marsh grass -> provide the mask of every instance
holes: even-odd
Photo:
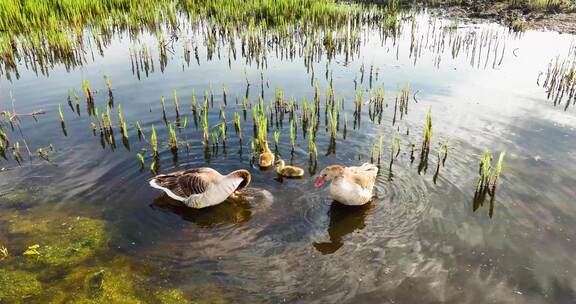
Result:
[[[546,90],[548,99],[554,102],[554,106],[564,103],[564,110],[567,110],[569,106],[576,104],[576,46],[573,46],[569,51],[569,56],[563,59],[559,56],[554,59],[549,63],[545,79],[542,85]],[[537,81],[538,85],[540,81],[539,76]]]
[[[563,10],[574,9],[575,3],[568,0],[506,0],[506,1],[510,8],[518,8],[529,11],[559,11]]]

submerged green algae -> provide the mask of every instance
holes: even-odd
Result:
[[[0,269],[0,303],[26,303],[33,297],[39,295],[42,291],[42,287],[35,274],[29,272],[17,270]]]
[[[187,299],[182,291],[177,289],[172,289],[168,290],[163,290],[156,292],[155,296],[160,304],[172,304],[194,303],[198,303],[194,301],[191,301]]]
[[[73,268],[71,272],[66,275],[63,280],[50,288],[47,294],[49,303],[79,303],[84,304],[107,303],[124,303],[128,304],[137,303],[180,304],[191,303],[222,303],[213,301],[205,302],[190,301],[180,289],[164,289],[157,287],[150,288],[150,278],[146,276],[134,265],[124,258],[116,258],[104,266],[80,266]]]
[[[64,212],[47,209],[43,207],[36,207],[28,210],[3,209],[4,213],[0,214],[0,242],[9,241],[10,257],[0,262],[0,303],[154,303],[163,304],[186,303],[203,304],[208,303],[223,304],[227,302],[221,289],[211,284],[183,285],[184,290],[177,289],[170,285],[160,286],[156,284],[168,275],[155,268],[136,264],[125,257],[117,256],[111,259],[107,254],[106,245],[110,237],[104,220],[80,216],[72,216]],[[27,247],[38,244],[37,255],[23,255]]]
[[[77,267],[72,270],[64,279],[63,281],[52,288],[50,293],[52,296],[50,303],[143,303],[142,299],[138,296],[133,283],[135,277],[130,271],[126,271],[125,267],[121,268],[103,267]]]
[[[76,264],[95,254],[95,252],[102,248],[106,241],[105,222],[101,220],[83,217],[65,217],[63,218],[54,216],[46,219],[36,219],[32,217],[19,217],[11,221],[9,228],[9,233],[16,234],[25,234],[29,240],[30,244],[37,244],[41,246],[38,249],[39,254],[34,256],[30,256],[26,258],[28,262],[37,263],[53,266],[68,266]]]

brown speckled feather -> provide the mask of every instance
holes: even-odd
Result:
[[[191,195],[204,193],[212,182],[221,179],[222,175],[216,171],[210,168],[198,168],[184,171],[180,171],[169,174],[161,175],[157,176],[154,178],[157,184],[162,187],[167,188],[175,194],[182,197],[187,197]]]

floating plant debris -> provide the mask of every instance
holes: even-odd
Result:
[[[4,260],[5,259],[9,256],[9,252],[7,248],[3,246],[0,246],[0,261]]]
[[[40,253],[38,250],[40,247],[40,245],[36,244],[28,247],[23,253],[24,256],[31,256],[40,255]]]

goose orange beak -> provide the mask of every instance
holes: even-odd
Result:
[[[314,185],[317,189],[318,188],[324,184],[325,182],[325,180],[321,177],[319,177],[316,181]]]

